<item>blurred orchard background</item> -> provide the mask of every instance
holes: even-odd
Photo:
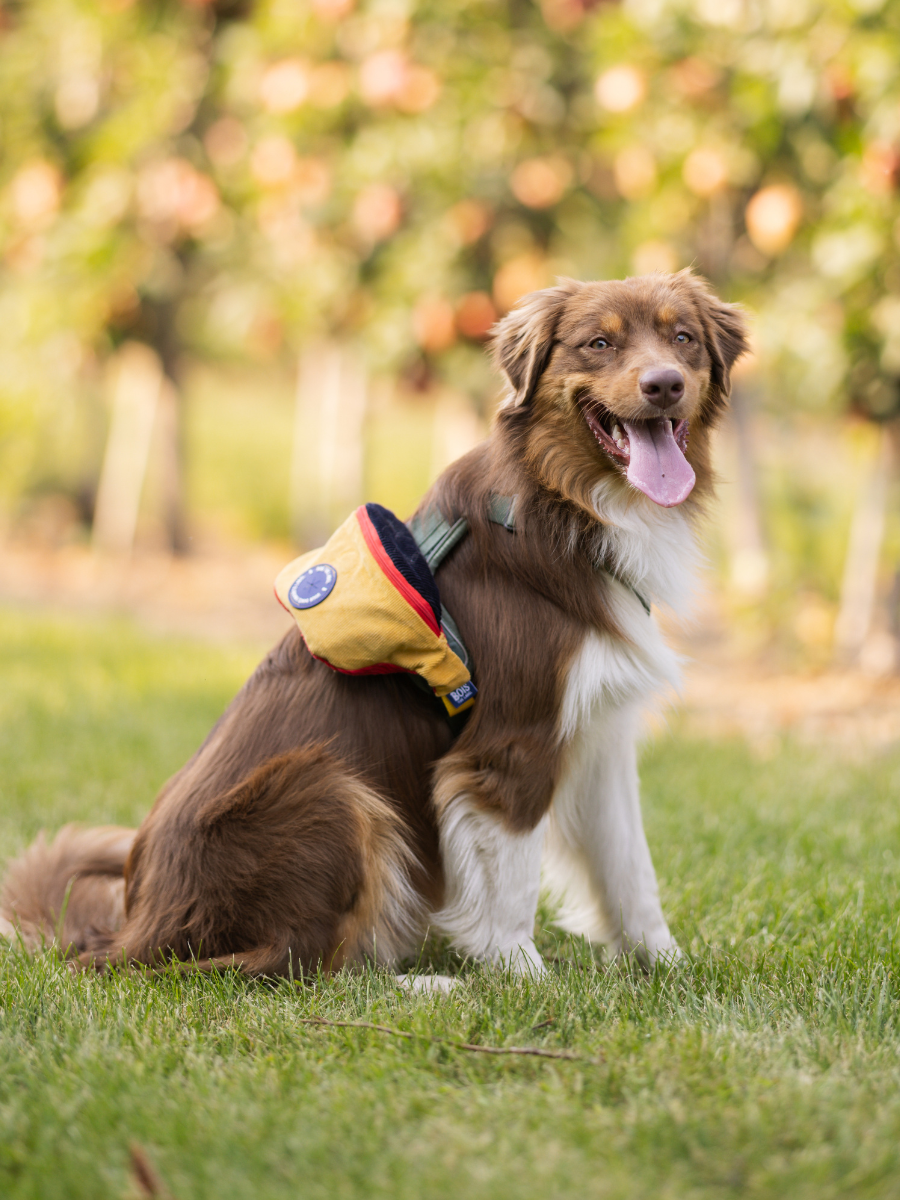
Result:
[[[234,629],[269,602],[271,574],[301,546],[315,545],[361,499],[376,499],[406,516],[435,474],[485,435],[499,391],[482,346],[491,324],[523,294],[564,274],[590,279],[694,267],[753,315],[754,353],[737,374],[733,412],[717,439],[723,498],[705,533],[710,579],[700,630],[719,655],[793,672],[849,672],[889,681],[900,667],[900,5],[870,0],[2,0],[0,38],[0,594],[33,602],[179,605],[207,629],[231,603]]]

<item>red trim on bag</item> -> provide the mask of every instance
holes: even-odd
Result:
[[[397,673],[417,674],[414,670],[405,668],[389,663],[374,664],[366,667],[355,669],[349,669],[336,666],[324,657],[314,654],[310,651],[312,657],[323,663],[336,672],[349,675],[383,675]]]
[[[287,613],[293,617],[293,613],[291,609],[283,602],[278,594],[277,586],[273,585],[273,589],[276,599],[281,606]]]
[[[397,569],[390,557],[385,550],[364,505],[356,509],[356,516],[368,547],[382,571],[395,588],[438,638],[441,634],[441,630],[430,604],[416,591]]]
[[[335,672],[350,675],[383,675],[397,673],[417,674],[416,671],[389,663],[376,664],[356,669],[339,668],[322,656],[314,654],[309,648],[305,638],[298,627],[304,646],[313,658],[321,662]]]

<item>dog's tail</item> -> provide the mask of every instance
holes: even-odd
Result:
[[[27,949],[34,950],[45,944],[57,943],[66,954],[81,952],[103,935],[120,927],[124,916],[124,867],[137,830],[114,826],[90,828],[66,825],[49,844],[42,832],[24,853],[10,862],[0,893],[0,934],[12,940],[21,939]]]

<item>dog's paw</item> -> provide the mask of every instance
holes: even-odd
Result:
[[[647,971],[672,967],[683,959],[683,953],[674,938],[668,936],[655,941],[644,941],[615,948],[615,958],[625,961],[631,960]]]
[[[533,940],[529,939],[512,947],[497,952],[493,957],[492,961],[496,966],[509,971],[514,975],[536,979],[546,975],[547,969],[543,959],[536,947]]]
[[[441,974],[424,975],[412,975],[404,973],[394,977],[400,987],[408,991],[429,994],[447,994],[460,984],[460,979]]]
[[[0,917],[0,938],[13,942],[17,940],[17,931],[14,925],[3,917]]]
[[[668,944],[654,948],[646,955],[644,962],[645,967],[652,970],[664,970],[672,967],[684,959],[683,953],[677,943],[673,939]]]

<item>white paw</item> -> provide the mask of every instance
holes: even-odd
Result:
[[[540,978],[548,972],[543,959],[537,949],[533,940],[529,938],[521,943],[515,945],[504,950],[498,950],[491,960],[496,964],[521,977]]]
[[[0,917],[0,937],[12,942],[17,940],[17,932],[15,926],[3,917]]]
[[[409,991],[429,994],[447,994],[460,984],[458,978],[438,974],[430,975],[411,975],[404,973],[394,977],[399,986]]]
[[[665,946],[658,947],[652,954],[651,959],[652,964],[666,965],[671,966],[683,959],[683,953],[677,943],[673,939]]]
[[[670,966],[677,962],[683,957],[682,952],[674,938],[667,934],[656,939],[646,939],[635,942],[626,941],[624,946],[617,948],[617,955],[631,955],[645,968],[652,968],[657,965],[661,967]]]

